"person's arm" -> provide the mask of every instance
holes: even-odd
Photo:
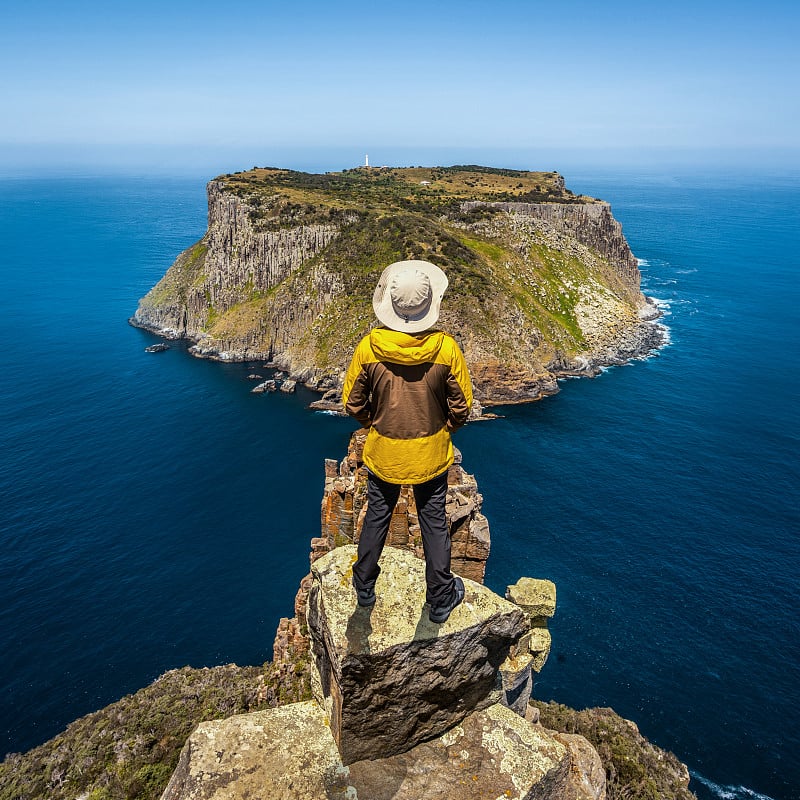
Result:
[[[342,402],[346,412],[358,420],[363,427],[370,428],[372,423],[370,392],[368,378],[363,359],[363,342],[356,348],[346,375],[342,395]]]
[[[446,389],[448,409],[447,429],[452,432],[463,426],[469,417],[473,399],[470,375],[463,354],[455,341],[452,341],[452,354]]]

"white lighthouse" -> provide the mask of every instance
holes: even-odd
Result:
[[[368,154],[366,154],[365,157],[365,165],[364,165],[367,169],[369,166],[369,161]]]

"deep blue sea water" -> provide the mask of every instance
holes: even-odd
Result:
[[[800,566],[798,298],[800,180],[795,176],[648,170],[646,174],[566,173],[569,188],[608,199],[642,265],[645,291],[663,302],[672,342],[656,358],[563,384],[561,393],[536,405],[505,408],[505,419],[469,426],[457,435],[467,468],[477,476],[493,535],[486,582],[498,592],[521,575],[552,578],[559,587],[553,651],[535,693],[575,706],[610,705],[689,765],[701,798],[800,798],[800,621],[796,599]],[[73,719],[134,691],[172,667],[267,661],[279,617],[290,615],[298,581],[307,572],[309,539],[318,533],[324,457],[342,457],[353,423],[304,410],[311,395],[250,395],[252,365],[226,365],[192,359],[180,345],[158,355],[143,352],[156,338],[125,324],[140,297],[163,274],[177,253],[205,232],[205,179],[108,177],[0,179],[0,336],[0,653],[0,750],[23,751],[58,733]]]

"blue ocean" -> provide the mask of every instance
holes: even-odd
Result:
[[[586,379],[565,381],[560,393],[539,403],[500,409],[503,419],[469,426],[456,436],[468,470],[477,476],[493,538],[486,583],[499,592],[522,575],[551,578],[558,585],[558,610],[552,622],[553,652],[537,683],[535,695],[577,707],[608,705],[637,723],[644,734],[688,763],[700,798],[800,798],[800,617],[797,600],[800,559],[799,372],[800,176],[758,173],[648,168],[629,172],[563,170],[569,188],[609,200],[642,267],[644,292],[659,299],[671,341],[657,356]],[[247,377],[254,365],[214,363],[191,358],[180,344],[155,355],[144,350],[158,339],[126,324],[140,297],[159,279],[179,252],[202,235],[206,225],[205,175],[179,177],[114,175],[0,179],[0,337],[0,653],[0,749],[26,751],[60,732],[70,721],[140,688],[171,667],[268,661],[278,619],[292,614],[296,586],[308,569],[309,539],[318,533],[324,457],[341,458],[354,422],[307,411],[312,393],[252,395]]]

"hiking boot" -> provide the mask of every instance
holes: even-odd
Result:
[[[455,597],[451,603],[441,606],[435,608],[431,607],[429,611],[429,618],[431,622],[439,624],[444,623],[449,617],[452,610],[460,604],[464,600],[465,594],[465,588],[462,579],[455,575]]]
[[[353,588],[356,590],[358,605],[365,608],[372,607],[376,601],[376,596],[374,588],[366,590],[360,589],[355,585],[355,580],[353,580]]]

